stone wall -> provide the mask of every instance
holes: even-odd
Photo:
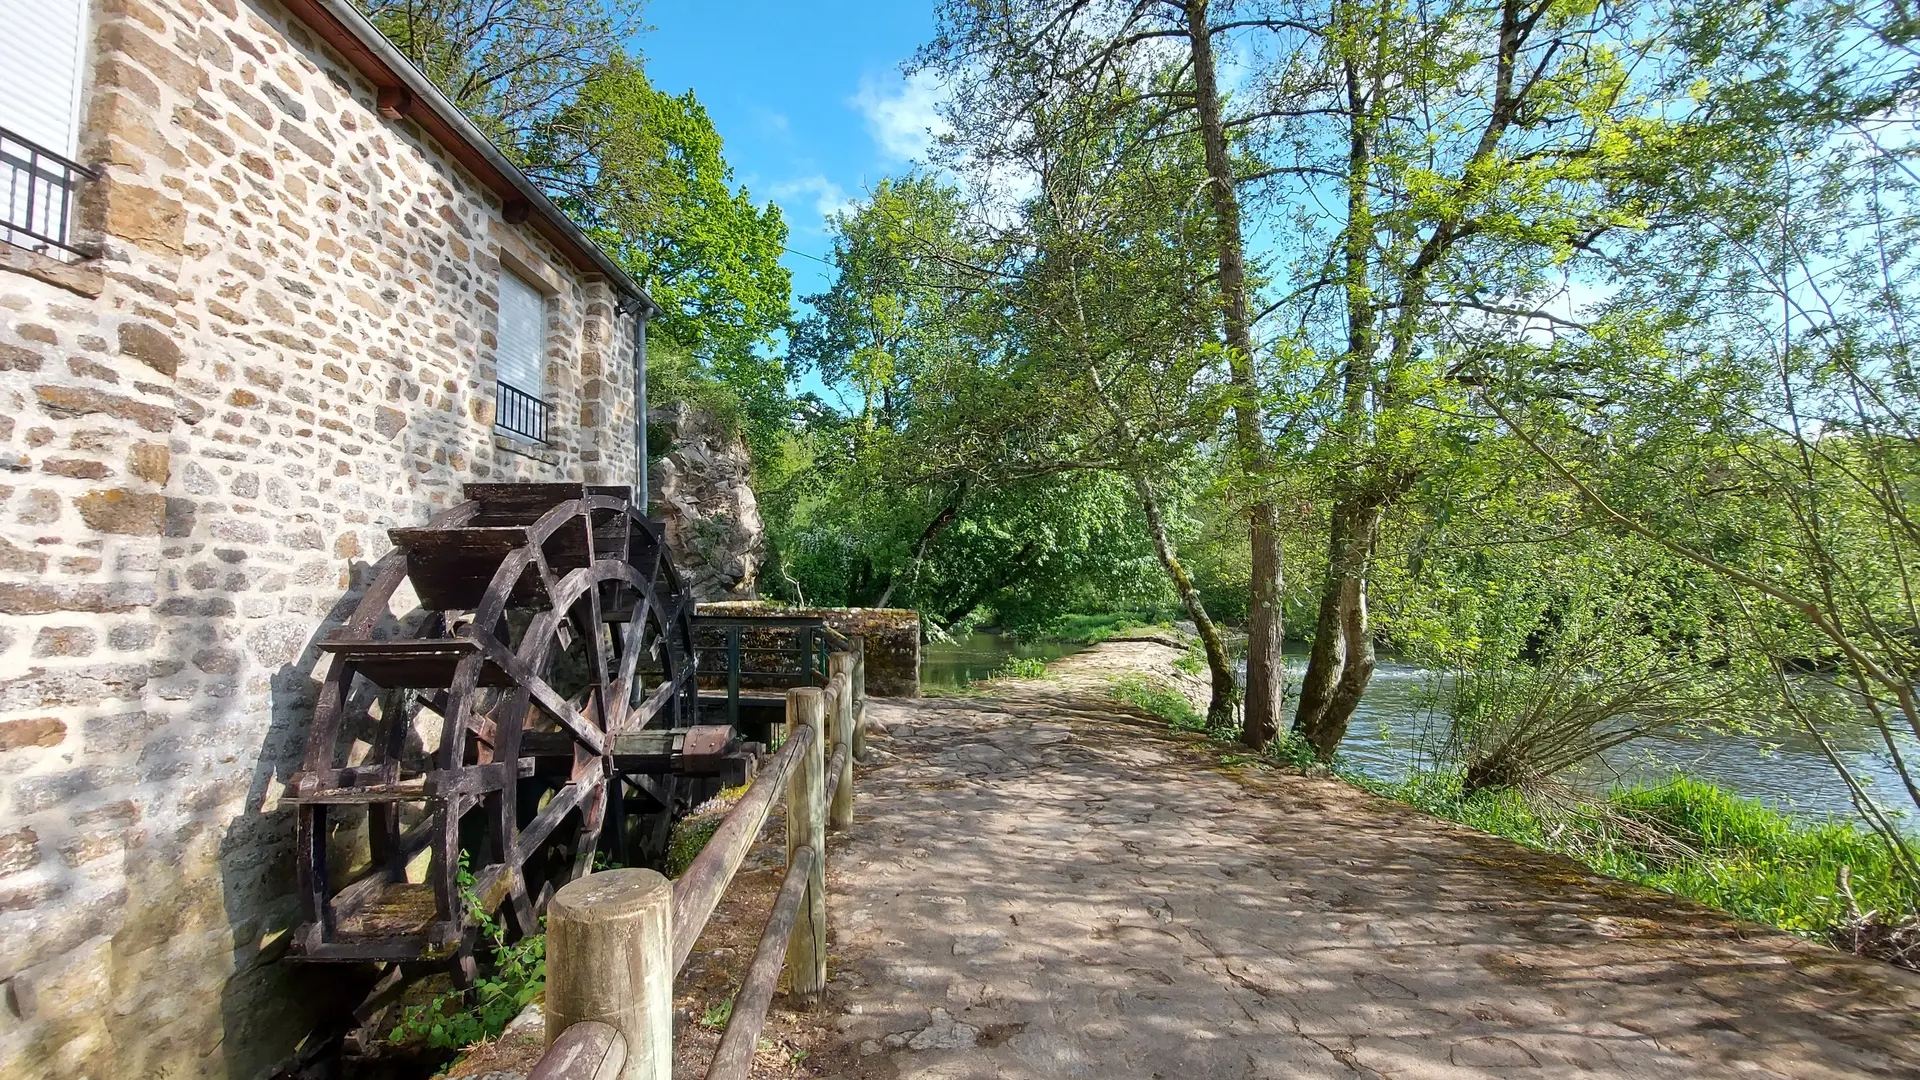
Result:
[[[717,615],[747,615],[762,613],[816,617],[846,636],[861,635],[865,640],[866,668],[866,689],[869,696],[911,698],[920,696],[920,649],[922,626],[919,612],[909,609],[775,607],[762,602],[700,604],[699,613]]]
[[[500,202],[411,124],[378,115],[373,87],[272,0],[97,0],[81,160],[102,165],[106,177],[82,195],[83,235],[102,255],[74,268],[9,250],[0,268],[0,828],[0,1077],[258,1077],[287,1056],[345,972],[278,962],[294,915],[291,811],[278,803],[310,719],[318,639],[347,608],[364,570],[388,548],[387,527],[421,523],[471,480],[558,479],[632,483],[632,328],[607,281],[578,271],[526,225],[507,225]],[[548,396],[557,406],[550,447],[526,447],[492,433],[496,286],[505,265],[549,292]]]

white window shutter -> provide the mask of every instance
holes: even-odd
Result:
[[[78,144],[78,116],[87,0],[0,0],[0,111],[0,125],[30,141],[71,159]]]
[[[499,316],[496,358],[497,380],[531,396],[544,399],[545,301],[541,294],[516,275],[503,269],[500,278]]]

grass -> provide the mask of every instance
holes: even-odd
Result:
[[[1173,730],[1214,734],[1209,731],[1205,715],[1196,710],[1184,694],[1169,684],[1141,673],[1136,672],[1123,675],[1112,683],[1112,691],[1117,698],[1166,721]]]
[[[1176,731],[1206,732],[1206,718],[1195,709],[1185,695],[1166,683],[1137,672],[1124,675],[1114,681],[1112,687],[1115,697],[1164,720]]]
[[[1851,909],[1839,886],[1842,867],[1848,868],[1859,909],[1910,913],[1920,906],[1920,896],[1900,877],[1883,843],[1842,821],[1810,825],[1696,779],[1679,777],[1655,786],[1616,790],[1603,799],[1585,802],[1560,797],[1530,798],[1514,789],[1463,795],[1457,776],[1419,772],[1395,783],[1344,772],[1343,777],[1370,791],[1408,803],[1433,814],[1540,849],[1567,855],[1603,874],[1635,882],[1805,936],[1837,941],[1848,931]]]
[[[686,870],[724,820],[724,813],[713,813],[684,819],[674,825],[669,841],[667,856],[669,878],[677,878]]]
[[[1025,657],[1009,656],[994,673],[995,677],[1002,677],[1028,679],[1039,679],[1048,677],[1048,665],[1046,660],[1035,657]]]
[[[1048,623],[1037,638],[1088,645],[1098,644],[1128,630],[1155,624],[1137,614],[1127,613],[1106,613],[1102,614],[1070,614],[1060,616]]]
[[[726,814],[749,789],[749,784],[722,789],[709,801],[674,823],[669,837],[667,855],[667,877],[678,878],[703,849],[725,818]]]

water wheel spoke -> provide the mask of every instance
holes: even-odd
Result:
[[[563,699],[544,678],[534,673],[525,662],[494,641],[482,640],[481,645],[488,659],[505,671],[530,694],[534,704],[564,727],[582,744],[598,755],[606,751],[603,737],[580,712]]]
[[[567,783],[529,824],[520,828],[517,848],[510,860],[523,863],[539,849],[565,816],[577,808],[589,797],[603,786],[601,778],[597,776]]]
[[[594,791],[582,801],[582,826],[574,854],[573,876],[578,877],[592,872],[594,858],[605,819],[608,783],[596,784]]]

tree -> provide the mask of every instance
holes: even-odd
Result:
[[[990,185],[999,179],[994,171],[1029,142],[1030,120],[1049,99],[1077,95],[1099,99],[1116,79],[1124,84],[1152,71],[1160,76],[1136,88],[1139,100],[1155,110],[1136,138],[1109,146],[1118,155],[1148,154],[1156,141],[1169,135],[1199,135],[1204,146],[1204,189],[1212,214],[1218,328],[1234,390],[1235,436],[1247,502],[1252,561],[1248,624],[1247,688],[1242,739],[1258,749],[1275,737],[1283,710],[1281,605],[1282,571],[1278,512],[1266,487],[1271,478],[1246,250],[1238,190],[1249,163],[1232,151],[1233,131],[1264,122],[1257,114],[1232,113],[1219,92],[1214,40],[1244,22],[1232,16],[1216,20],[1206,0],[1183,3],[1128,3],[1121,0],[1023,0],[989,6],[951,0],[937,8],[937,36],[918,56],[920,66],[941,73],[955,92],[948,115],[967,160],[955,162]],[[1186,57],[1177,61],[1164,48],[1169,40],[1186,43]]]
[[[1179,197],[1202,175],[1198,139],[1165,141],[1155,155],[1113,155],[1112,144],[1137,138],[1146,118],[1136,88],[1118,80],[1093,94],[1055,96],[1027,117],[1032,134],[1017,150],[1040,189],[993,224],[978,215],[969,223],[958,195],[924,179],[881,187],[870,204],[844,220],[836,257],[843,274],[796,343],[819,357],[823,370],[850,373],[865,387],[869,422],[877,395],[886,425],[913,449],[900,456],[955,492],[930,518],[910,566],[916,574],[929,543],[959,520],[958,501],[1046,475],[1100,471],[1123,477],[1137,498],[1154,553],[1205,647],[1214,687],[1209,717],[1217,728],[1232,728],[1239,687],[1223,639],[1178,556],[1160,485],[1177,476],[1219,424],[1219,348],[1208,345],[1214,301],[1206,274],[1207,233],[1182,214]],[[961,344],[985,338],[994,344],[982,350]]]
[[[861,398],[861,422],[897,430],[914,412],[913,392],[919,376],[967,334],[957,321],[969,317],[968,305],[960,301],[971,286],[975,265],[991,260],[987,239],[967,222],[960,190],[924,174],[880,180],[858,211],[835,214],[830,222],[835,234],[830,260],[837,274],[829,288],[805,299],[812,312],[793,327],[791,354],[797,363],[816,370],[827,385],[851,384]]]
[[[528,143],[536,128],[570,104],[605,64],[625,56],[626,42],[643,28],[643,0],[355,0],[371,22],[460,107],[493,141],[511,154]]]
[[[1737,605],[1728,625],[1773,687],[1780,710],[1820,746],[1910,882],[1920,883],[1920,863],[1887,800],[1920,809],[1913,740],[1920,737],[1920,604],[1910,575],[1920,538],[1909,502],[1920,485],[1920,382],[1913,375],[1907,325],[1920,269],[1909,110],[1915,87],[1909,23],[1896,11],[1843,12],[1817,2],[1752,9],[1707,3],[1686,13],[1672,80],[1694,104],[1699,147],[1660,178],[1678,212],[1660,227],[1623,238],[1608,254],[1615,293],[1597,308],[1591,332],[1562,342],[1542,363],[1485,366],[1483,400],[1507,428],[1583,499],[1603,526],[1655,546],[1723,582]],[[1900,783],[1896,793],[1870,791],[1836,749],[1839,733],[1862,726],[1874,734]]]
[[[690,92],[674,96],[653,88],[635,62],[621,55],[605,63],[566,106],[533,127],[522,153],[546,175],[557,203],[648,290],[663,310],[650,329],[689,350],[741,399],[749,430],[761,443],[790,416],[785,367],[772,352],[774,336],[790,319],[791,274],[780,262],[788,232],[780,211],[772,201],[758,207],[745,189],[736,189],[720,138],[705,110]]]
[[[1266,109],[1285,118],[1260,144],[1274,184],[1292,193],[1294,303],[1303,340],[1324,362],[1302,364],[1298,378],[1321,394],[1305,452],[1324,478],[1329,526],[1327,566],[1294,728],[1324,760],[1331,757],[1373,672],[1375,651],[1367,590],[1383,520],[1397,502],[1458,458],[1448,447],[1485,424],[1459,408],[1467,389],[1459,376],[1477,355],[1527,349],[1506,320],[1534,314],[1570,265],[1612,231],[1637,225],[1651,212],[1634,186],[1635,176],[1679,137],[1630,77],[1631,57],[1652,45],[1635,36],[1642,10],[1632,5],[1570,5],[1553,0],[1466,0],[1412,8],[1369,0],[1337,0],[1326,6],[1302,5],[1269,24],[1295,59],[1283,76],[1261,87]]]

